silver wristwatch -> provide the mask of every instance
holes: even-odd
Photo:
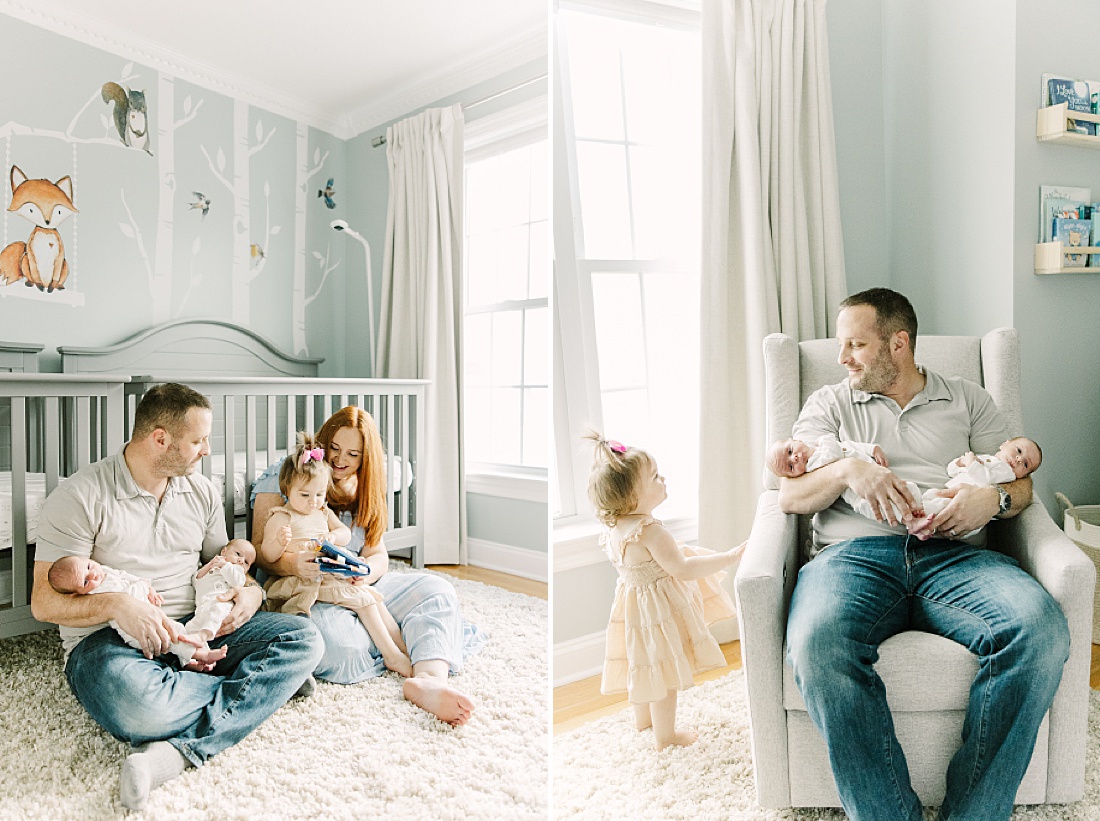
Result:
[[[1011,504],[1011,496],[1000,484],[994,485],[999,495],[999,509],[994,518],[999,518],[1009,511]]]

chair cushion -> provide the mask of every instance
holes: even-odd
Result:
[[[963,710],[967,708],[970,688],[978,669],[977,657],[963,646],[943,637],[916,631],[907,631],[889,638],[881,644],[875,669],[886,686],[888,702],[893,712]],[[786,710],[806,711],[806,707],[795,681],[792,669],[784,664],[783,704]]]

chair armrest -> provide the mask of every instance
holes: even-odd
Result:
[[[1036,500],[1016,517],[996,524],[991,537],[996,537],[996,548],[1016,559],[1024,570],[1037,579],[1059,604],[1067,620],[1071,641],[1069,657],[1063,669],[1063,676],[1049,713],[1048,768],[1046,802],[1065,803],[1080,799],[1084,792],[1085,748],[1087,740],[1089,684],[1096,567],[1077,545],[1056,525],[1042,504]]]
[[[785,631],[788,606],[798,568],[798,516],[782,513],[778,501],[778,490],[761,494],[746,551],[740,561],[734,582],[741,636],[741,651],[750,717],[750,732],[758,800],[762,807],[782,807],[790,805],[786,723],[782,699]]]

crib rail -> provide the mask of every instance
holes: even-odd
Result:
[[[359,406],[375,417],[387,455],[389,528],[385,538],[388,550],[407,553],[416,568],[423,565],[422,520],[417,491],[424,468],[424,401],[427,380],[276,377],[211,377],[174,374],[170,377],[134,376],[126,386],[125,431],[128,436],[137,402],[151,386],[166,381],[182,382],[209,398],[214,410],[214,425],[211,436],[211,456],[203,459],[202,472],[211,477],[215,460],[224,467],[223,504],[228,533],[240,536],[249,536],[248,493],[255,476],[294,447],[297,431],[313,432],[336,410],[347,405]],[[244,469],[244,511],[233,478]],[[412,483],[406,487],[405,474],[411,471]]]
[[[11,532],[0,546],[0,579],[11,584],[10,604],[0,605],[0,636],[12,636],[48,626],[34,620],[29,610],[34,546],[29,544],[27,498],[28,476],[44,475],[45,493],[53,492],[59,481],[85,465],[119,449],[123,443],[124,389],[129,380],[126,376],[98,376],[75,377],[61,374],[0,373],[0,468],[4,479],[3,498],[10,507]]]

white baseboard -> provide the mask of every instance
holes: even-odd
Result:
[[[480,567],[542,582],[548,582],[548,566],[549,558],[546,552],[530,550],[483,540],[470,538],[467,542],[467,561],[469,565]]]
[[[556,687],[602,673],[604,660],[606,631],[594,633],[554,644],[553,649],[553,686]]]

